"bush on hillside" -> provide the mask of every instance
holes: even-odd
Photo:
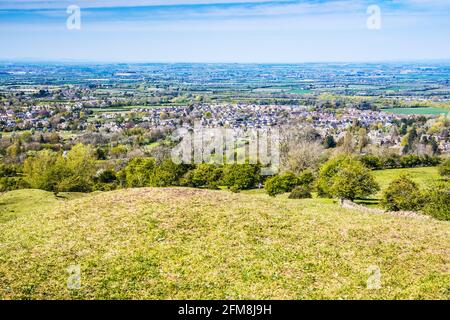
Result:
[[[104,170],[98,173],[94,178],[94,185],[93,190],[98,191],[108,191],[115,190],[118,186],[118,179],[116,174],[114,170],[108,169],[109,170]]]
[[[440,158],[435,156],[423,155],[424,156],[410,155],[401,156],[394,154],[379,157],[371,154],[367,154],[360,157],[359,160],[367,167],[374,170],[379,169],[407,168],[422,167],[435,166],[440,163]]]
[[[290,192],[299,184],[298,178],[292,173],[288,172],[281,175],[274,176],[266,180],[264,187],[266,191],[269,195],[273,197],[279,194]]]
[[[125,186],[130,188],[143,187],[149,186],[150,184],[151,177],[156,166],[156,161],[152,158],[133,158],[122,171],[119,176],[124,183],[125,181]]]
[[[155,166],[150,176],[148,185],[154,187],[166,187],[179,185],[180,180],[187,170],[187,166],[182,164],[175,164],[171,159],[167,159],[162,161],[159,165]]]
[[[305,169],[307,170],[302,171],[298,177],[298,185],[303,186],[304,186],[310,190],[311,190],[313,185],[315,181],[315,177],[313,171],[309,169]]]
[[[400,168],[401,166],[400,164],[401,158],[399,155],[395,154],[392,154],[381,158],[382,167],[380,168],[385,169],[389,169]]]
[[[439,183],[428,189],[424,194],[423,207],[421,211],[425,214],[433,217],[439,220],[450,221],[450,186],[448,182],[447,183]]]
[[[349,157],[345,155],[340,155],[329,160],[324,164],[320,167],[318,178],[316,182],[316,188],[319,196],[324,197],[331,197],[330,185],[330,181],[334,175],[336,175],[342,163],[346,161]]]
[[[0,180],[0,192],[4,192],[16,190],[21,189],[27,188],[30,186],[20,177],[1,177]]]
[[[373,169],[381,169],[383,165],[382,166],[382,162],[380,158],[374,155],[368,154],[367,154],[360,157],[360,161],[368,168]]]
[[[258,165],[246,164],[235,164],[231,165],[226,165],[223,170],[223,175],[222,179],[223,185],[227,186],[228,188],[232,188],[236,190],[245,190],[253,188],[259,182],[261,178],[260,173],[260,168]]]
[[[316,184],[319,196],[332,197],[351,200],[368,196],[379,190],[379,187],[374,178],[369,168],[367,168],[359,161],[350,156],[342,155],[331,159],[322,166],[319,173],[319,177]]]
[[[382,196],[381,205],[386,209],[390,211],[399,211],[403,210],[410,211],[416,211],[420,209],[422,205],[422,196],[418,185],[407,176],[404,175],[399,178],[392,181],[389,185],[383,192]]]
[[[442,163],[439,167],[439,174],[444,177],[450,177],[450,158],[447,158],[446,160],[442,162]]]
[[[223,172],[221,167],[215,165],[209,164],[199,164],[192,170],[186,173],[181,180],[181,185],[191,187],[201,188],[216,189],[218,188],[219,181],[222,179]]]
[[[356,199],[363,198],[373,194],[379,190],[379,187],[374,178],[370,169],[366,168],[361,162],[352,159],[348,159],[340,164],[335,175],[333,175],[329,181],[329,191],[332,196],[339,199],[347,199],[352,201]]]
[[[289,199],[303,199],[312,198],[312,196],[309,188],[304,186],[296,186],[292,191],[289,196]]]
[[[78,144],[69,151],[66,156],[50,151],[46,150],[38,152],[35,156],[26,159],[23,170],[25,182],[29,184],[30,187],[53,192],[57,194],[60,192],[90,192],[93,188],[93,178],[95,174],[95,153],[93,147]]]

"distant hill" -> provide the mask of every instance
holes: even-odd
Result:
[[[235,194],[228,192],[173,188],[160,189],[145,188],[88,194],[63,194],[66,198],[55,198],[51,193],[35,190],[21,190],[0,195],[0,298],[87,299],[286,299],[377,299],[381,298],[404,299],[449,299],[449,245],[450,223],[444,222],[370,214],[340,208],[329,199],[288,200],[285,196],[271,198],[266,195],[249,193]],[[70,266],[81,269],[80,289],[67,289]],[[377,281],[379,269],[379,289],[367,289],[367,282]]]

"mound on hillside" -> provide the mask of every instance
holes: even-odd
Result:
[[[450,223],[368,214],[348,209],[342,209],[330,201],[316,199],[292,200],[283,197],[275,198],[257,194],[234,194],[222,191],[209,191],[179,188],[154,189],[144,188],[91,194],[83,196],[56,198],[50,193],[34,190],[22,190],[0,195],[0,299],[265,299],[450,299],[449,285]]]

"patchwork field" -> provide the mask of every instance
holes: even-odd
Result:
[[[22,190],[2,194],[0,200],[0,299],[209,299],[449,299],[450,223],[371,214],[339,208],[331,199],[288,200],[286,196],[271,198],[264,194],[172,188],[161,189],[143,188],[84,195],[76,194],[55,198],[53,194],[36,190]],[[79,289],[68,289],[69,267],[81,270]],[[367,287],[373,280],[378,281],[378,289]]]

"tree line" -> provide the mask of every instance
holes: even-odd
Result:
[[[280,194],[289,193],[290,199],[311,198],[314,192],[320,197],[354,200],[366,198],[378,192],[380,188],[374,178],[372,169],[379,169],[391,161],[370,155],[360,156],[345,154],[337,155],[325,162],[316,170],[308,168],[298,173],[286,171],[274,176],[267,177],[260,175],[261,167],[257,164],[229,164],[225,165],[205,164],[177,164],[168,159],[158,160],[154,158],[138,157],[132,159],[119,168],[99,166],[96,149],[89,145],[77,144],[70,151],[58,152],[43,150],[26,158],[23,164],[0,164],[0,190],[5,191],[23,188],[34,188],[52,192],[56,195],[62,192],[80,192],[107,191],[123,188],[152,187],[169,187],[173,186],[214,189],[226,188],[234,192],[256,188],[264,188],[268,195],[275,197]],[[450,209],[449,179],[450,173],[450,159],[446,159],[438,168],[443,179],[429,190],[421,190],[409,177],[401,177],[395,180],[383,191],[381,204],[388,210],[409,210],[422,211],[441,219],[448,220]],[[434,165],[441,161],[436,158],[425,156],[409,156],[395,157],[396,162],[405,167],[411,167],[421,165]]]

